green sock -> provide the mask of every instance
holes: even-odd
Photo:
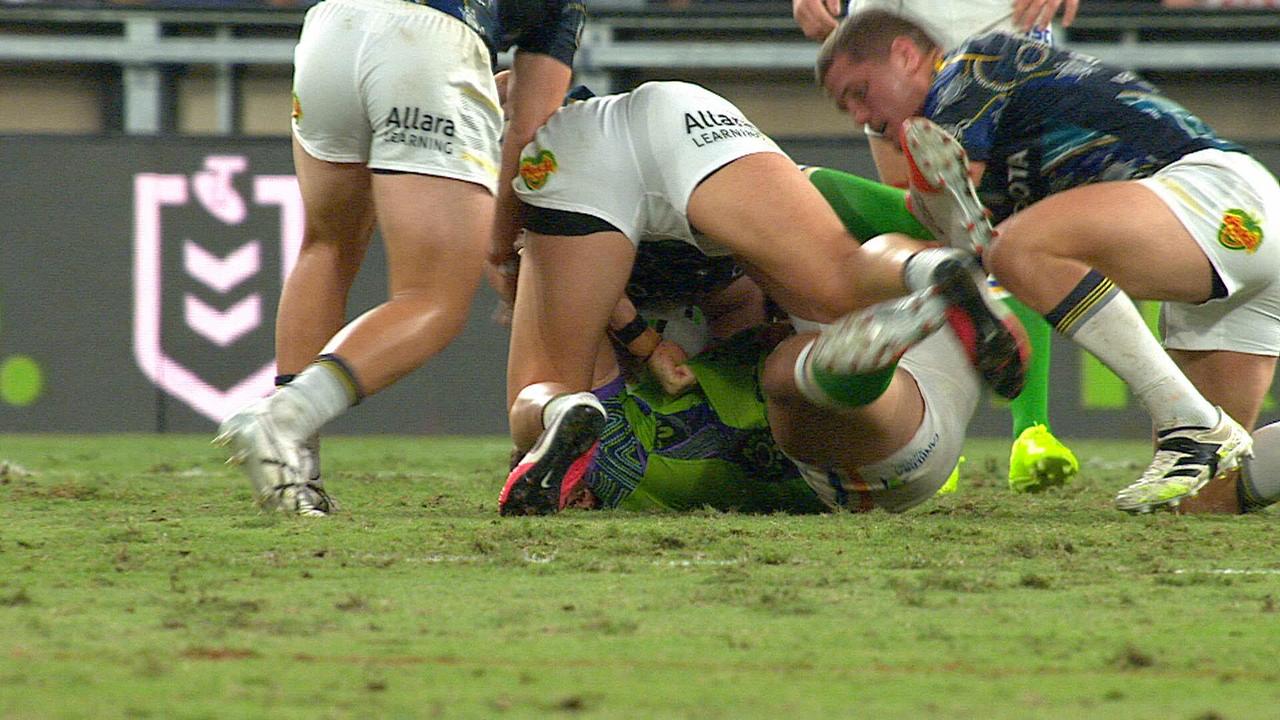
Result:
[[[806,171],[810,181],[833,209],[848,231],[861,242],[888,232],[897,232],[928,241],[933,239],[931,233],[906,209],[906,191],[855,175],[834,169],[817,167]],[[798,373],[797,379],[803,393],[817,403],[821,399],[830,401],[822,404],[852,407],[867,405],[882,395],[893,379],[897,364],[893,364],[864,374],[833,374],[812,367],[809,373]]]
[[[866,374],[848,375],[827,373],[816,368],[813,369],[813,379],[825,396],[837,404],[849,407],[858,407],[867,405],[882,395],[889,386],[894,376],[896,364]]]
[[[818,189],[852,235],[861,242],[887,232],[899,232],[922,240],[933,241],[932,235],[907,209],[905,191],[851,174],[827,168],[812,168],[807,172],[811,183]]]
[[[822,370],[810,362],[807,349],[797,360],[796,384],[802,394],[816,404],[829,407],[858,407],[867,405],[882,395],[889,386],[894,376],[897,363],[862,374],[833,373]]]
[[[1040,423],[1050,428],[1048,409],[1050,354],[1053,331],[1044,317],[1011,296],[1004,298],[1005,305],[1018,317],[1025,329],[1030,343],[1031,361],[1026,370],[1024,386],[1021,392],[1010,404],[1013,426],[1013,434],[1015,438],[1027,428]]]

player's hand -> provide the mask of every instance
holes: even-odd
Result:
[[[691,389],[696,383],[696,377],[686,363],[687,355],[679,345],[664,339],[660,341],[654,351],[646,361],[646,367],[658,381],[668,395],[677,396]]]
[[[793,0],[793,17],[807,38],[818,41],[822,41],[836,28],[841,7],[840,0]]]
[[[484,271],[487,282],[499,295],[500,302],[493,319],[501,325],[510,325],[516,295],[519,265],[519,254],[514,243],[508,252],[495,243],[488,256]]]
[[[517,274],[507,268],[485,263],[484,272],[487,283],[499,294],[499,303],[492,316],[493,321],[503,326],[508,326],[512,325],[516,288]]]
[[[1074,20],[1078,10],[1079,0],[1013,0],[1013,24],[1026,33],[1033,28],[1041,28],[1048,27],[1055,15],[1062,11],[1062,26],[1069,26]],[[794,0],[798,3],[805,0]]]

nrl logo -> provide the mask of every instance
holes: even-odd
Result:
[[[1229,209],[1224,214],[1219,230],[1217,240],[1223,246],[1232,250],[1244,250],[1250,254],[1256,252],[1263,240],[1263,231],[1258,220],[1245,210],[1239,209]]]
[[[524,183],[532,190],[539,190],[545,185],[550,175],[558,169],[557,160],[552,152],[544,149],[539,151],[536,156],[532,157],[525,156],[521,158],[519,166],[519,174]]]
[[[251,199],[243,196],[233,181],[249,167],[246,156],[211,155],[204,158],[204,168],[190,175],[143,173],[134,175],[134,291],[133,352],[138,366],[150,381],[206,418],[218,422],[242,406],[270,392],[276,368],[273,357],[236,358],[251,349],[246,336],[264,330],[263,294],[273,298],[280,286],[262,273],[279,258],[281,284],[296,258],[302,239],[303,211],[296,178],[291,175],[257,175],[241,184],[251,189]],[[278,249],[260,238],[279,242]]]

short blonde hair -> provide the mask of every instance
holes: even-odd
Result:
[[[845,56],[856,62],[888,57],[893,42],[897,37],[905,36],[926,52],[936,49],[938,45],[922,27],[907,18],[887,10],[871,9],[854,13],[844,19],[822,44],[816,61],[815,78],[818,85],[822,87],[826,76],[837,57]]]

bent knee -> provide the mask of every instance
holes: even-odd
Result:
[[[1004,274],[1011,273],[1016,270],[1016,261],[1017,249],[1003,237],[997,236],[982,252],[982,264],[987,271],[998,278],[1002,278]]]
[[[811,333],[789,337],[778,345],[767,357],[761,372],[761,391],[767,403],[783,407],[806,403],[796,386],[795,377],[795,367],[800,353],[816,336]]]

